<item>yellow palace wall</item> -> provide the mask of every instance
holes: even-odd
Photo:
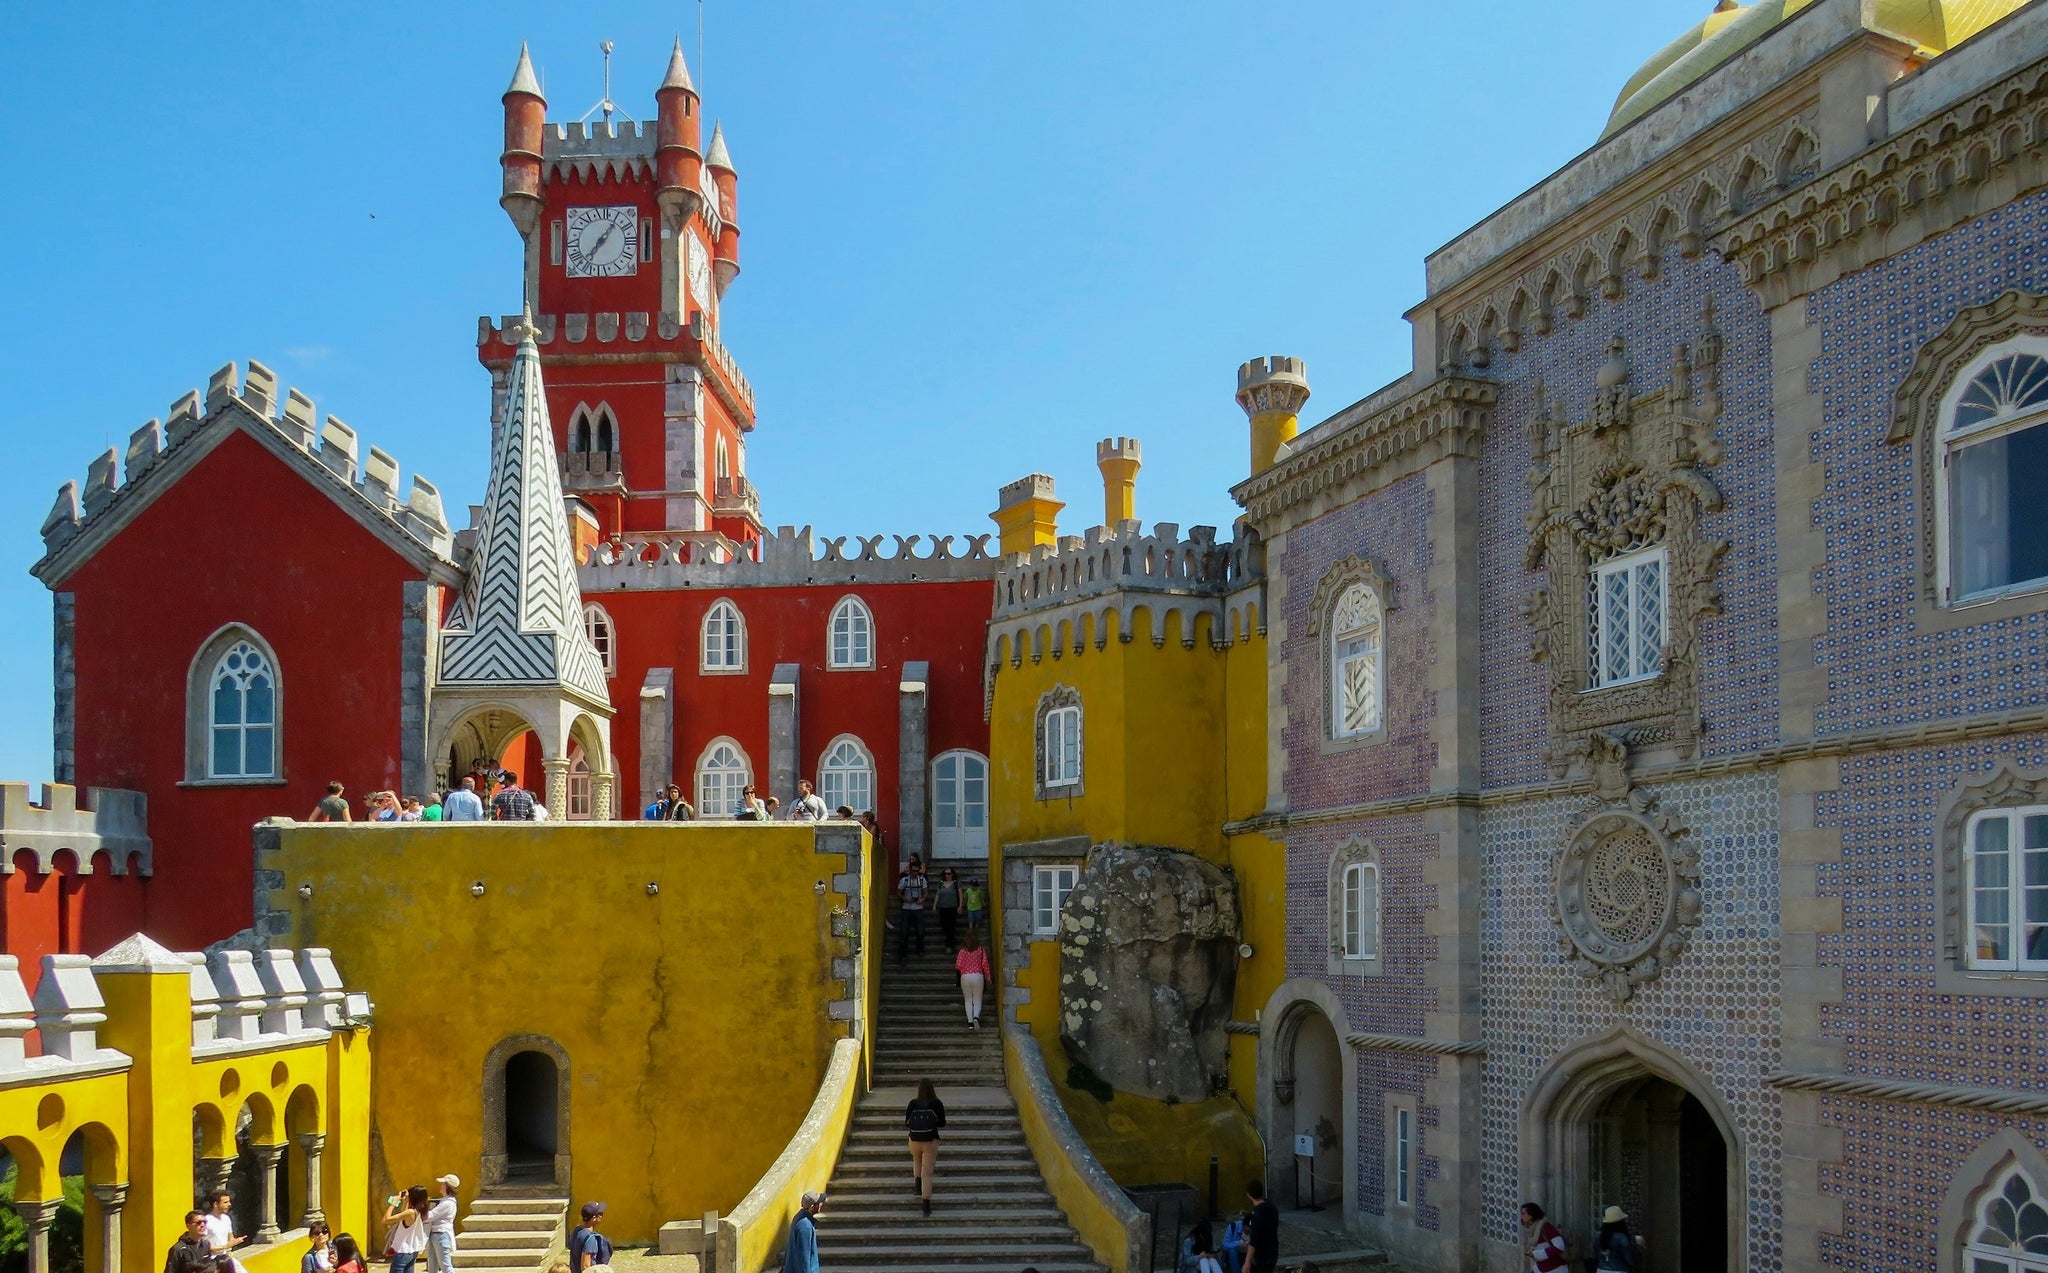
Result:
[[[1163,644],[1153,645],[1155,606],[1135,609],[1131,641],[1119,641],[1114,614],[1100,650],[1089,622],[1057,645],[1064,653],[1011,665],[1008,646],[998,646],[991,712],[991,882],[1001,888],[1003,845],[1073,837],[1184,849],[1231,869],[1237,879],[1246,941],[1255,953],[1238,965],[1233,1017],[1248,1021],[1284,978],[1284,854],[1281,846],[1258,834],[1225,835],[1224,823],[1260,812],[1266,803],[1266,643],[1254,624],[1221,652],[1211,647],[1211,616],[1197,618],[1192,650],[1182,645],[1183,610],[1166,615]],[[1218,1157],[1226,1206],[1245,1181],[1263,1172],[1262,1154],[1250,1117],[1258,1039],[1242,1034],[1230,1038],[1230,1078],[1237,1095],[1175,1105],[1120,1091],[1108,1104],[1065,1084],[1068,1060],[1057,1025],[1061,955],[1056,940],[1026,935],[1029,963],[1013,974],[1030,998],[1015,1013],[1039,1042],[1067,1113],[1106,1169],[1123,1185],[1181,1181],[1204,1187],[1211,1154]],[[1035,718],[1039,698],[1057,683],[1077,690],[1082,708],[1082,796],[1041,801],[1035,797]],[[1030,907],[1030,898],[997,899],[994,913],[1002,917]]]
[[[662,1222],[732,1209],[776,1158],[814,1100],[835,1040],[845,1036],[862,987],[863,882],[871,876],[869,842],[855,825],[700,823],[270,825],[258,829],[259,868],[271,870],[273,923],[294,943],[325,945],[378,1007],[373,1178],[380,1193],[451,1171],[461,1175],[465,1211],[480,1182],[489,1092],[516,1035],[550,1039],[566,1055],[567,1119],[557,1135],[576,1200],[605,1200],[615,1241],[653,1241]]]

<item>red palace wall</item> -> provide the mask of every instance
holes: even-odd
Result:
[[[346,782],[351,798],[399,783],[400,651],[404,585],[421,572],[247,435],[236,431],[54,590],[75,594],[76,783],[140,790],[146,794],[155,865],[141,913],[151,937],[176,949],[192,949],[227,936],[251,923],[253,873],[250,825],[273,814],[304,818],[332,778]],[[228,623],[244,623],[269,643],[279,662],[281,785],[184,788],[186,693],[192,659],[209,637]],[[134,902],[120,896],[129,881],[97,875],[86,881],[68,931],[92,954],[96,935],[134,932]],[[27,959],[32,948],[16,935],[56,936],[59,920],[51,903],[37,904],[18,871],[7,888],[7,950]]]

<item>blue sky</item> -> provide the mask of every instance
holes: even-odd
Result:
[[[986,531],[997,485],[1032,470],[1055,475],[1075,531],[1100,517],[1093,441],[1114,433],[1142,438],[1141,518],[1228,527],[1246,460],[1245,420],[1231,398],[1238,362],[1273,352],[1307,359],[1317,420],[1407,370],[1406,309],[1422,297],[1422,257],[1592,143],[1631,70],[1712,7],[1706,0],[1583,0],[1566,6],[1495,3],[796,3],[708,0],[699,62],[696,4],[16,5],[0,10],[0,148],[12,197],[0,201],[0,432],[9,458],[0,475],[0,778],[42,780],[50,773],[49,593],[27,574],[55,488],[229,359],[257,358],[444,490],[453,511],[482,495],[489,385],[474,356],[475,317],[517,308],[520,247],[497,199],[500,98],[523,38],[544,75],[552,118],[576,119],[602,95],[601,39],[616,41],[613,97],[644,118],[678,31],[740,173],[743,272],[728,295],[723,335],[757,389],[761,419],[748,453],[766,519],[835,534]]]

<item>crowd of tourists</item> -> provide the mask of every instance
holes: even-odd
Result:
[[[427,1273],[454,1273],[459,1177],[450,1173],[435,1180],[438,1195],[417,1184],[386,1199],[384,1254],[390,1273],[411,1273],[424,1260]],[[247,1236],[235,1233],[231,1193],[222,1189],[205,1198],[202,1206],[187,1213],[185,1231],[167,1252],[163,1273],[246,1273],[233,1252],[248,1242]],[[371,1258],[351,1233],[333,1234],[325,1221],[314,1219],[307,1227],[307,1249],[301,1254],[300,1273],[365,1273]]]
[[[444,794],[431,794],[427,797],[403,796],[388,790],[371,791],[363,799],[363,816],[357,819],[342,782],[333,780],[306,820],[310,822],[422,822],[549,821],[553,816],[533,792],[521,786],[518,773],[507,769],[479,770],[464,776],[457,786]]]

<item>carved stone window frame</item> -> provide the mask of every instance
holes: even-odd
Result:
[[[1700,732],[1697,647],[1704,618],[1721,610],[1716,574],[1730,541],[1705,537],[1698,527],[1702,517],[1722,507],[1722,494],[1708,472],[1723,457],[1714,422],[1718,415],[1720,338],[1709,307],[1703,316],[1696,363],[1688,346],[1679,345],[1667,384],[1648,392],[1636,393],[1621,337],[1616,335],[1583,420],[1564,422],[1554,401],[1537,388],[1538,411],[1530,426],[1532,461],[1527,568],[1546,571],[1549,585],[1533,591],[1524,609],[1532,630],[1532,659],[1550,666],[1551,740],[1546,752],[1553,774],[1562,778],[1598,734],[1611,734],[1633,749],[1669,748],[1682,758],[1693,755]],[[1589,616],[1598,566],[1618,555],[1659,545],[1665,549],[1665,641],[1661,671],[1655,676],[1599,688],[1591,685]]]
[[[2015,1172],[2025,1176],[2038,1195],[2048,1181],[2048,1158],[2019,1131],[2009,1127],[1993,1132],[1955,1169],[1937,1218],[1938,1273],[1967,1273],[1971,1267],[1968,1251],[1986,1195]]]
[[[1056,683],[1039,697],[1034,718],[1034,797],[1040,801],[1075,798],[1085,795],[1086,749],[1085,712],[1078,689],[1063,683]],[[1046,782],[1047,739],[1046,726],[1048,715],[1055,710],[1070,707],[1076,709],[1079,722],[1076,739],[1077,777],[1074,783],[1050,786]]]
[[[2048,341],[2048,295],[2012,290],[1985,303],[1960,310],[1945,330],[1924,343],[1894,395],[1893,416],[1886,443],[1914,446],[1915,485],[1920,509],[1921,604],[1915,616],[1917,632],[1940,632],[1971,628],[2012,616],[2031,614],[2048,608],[2048,589],[2038,588],[1958,601],[1945,598],[1947,530],[1937,512],[1947,501],[1940,491],[1944,425],[1952,394],[1964,377],[1998,349],[2032,339]]]
[[[1326,973],[1332,976],[1375,977],[1384,975],[1386,946],[1385,883],[1384,870],[1375,847],[1369,840],[1353,836],[1333,853],[1326,873],[1327,919]],[[1348,958],[1344,952],[1344,874],[1353,865],[1370,866],[1373,873],[1373,911],[1375,931],[1374,954],[1369,958]]]
[[[1311,601],[1308,631],[1317,648],[1319,716],[1321,720],[1319,744],[1322,753],[1344,752],[1381,743],[1387,739],[1392,706],[1387,691],[1390,680],[1392,614],[1397,607],[1392,579],[1376,562],[1354,554],[1333,564],[1319,581]],[[1380,711],[1376,728],[1353,735],[1339,736],[1335,730],[1338,717],[1332,643],[1336,634],[1332,628],[1334,612],[1347,592],[1358,583],[1371,588],[1381,608],[1381,635],[1379,659]]]
[[[2048,972],[2025,970],[1987,970],[1968,967],[1964,927],[1968,911],[1967,831],[1973,815],[1987,810],[2017,808],[2048,803],[2048,772],[2021,771],[2008,763],[1989,774],[1955,787],[1943,808],[1937,834],[1938,876],[1941,883],[1942,945],[1936,956],[1936,990],[1946,993],[1980,995],[2048,997]]]

